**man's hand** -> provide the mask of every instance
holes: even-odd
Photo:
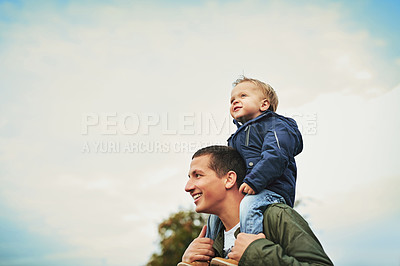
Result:
[[[258,235],[253,234],[239,233],[236,240],[235,239],[235,244],[231,251],[228,255],[229,258],[237,261],[241,261],[240,260],[244,252],[250,244],[254,241],[258,239],[266,238],[264,234],[262,233],[256,234]]]
[[[256,194],[254,190],[247,184],[246,183],[242,183],[241,187],[240,185],[239,191],[240,193],[249,194],[251,195]]]
[[[192,241],[190,245],[188,247],[183,255],[182,260],[184,262],[193,263],[191,262],[198,261],[210,261],[215,255],[213,247],[212,249],[213,241],[213,240],[209,238],[205,238],[207,228],[206,224],[202,229],[198,237]]]

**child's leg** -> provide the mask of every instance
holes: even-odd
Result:
[[[208,219],[207,224],[207,228],[206,235],[205,237],[215,240],[219,231],[222,226],[222,222],[217,215],[215,215],[211,214]]]
[[[285,203],[284,198],[278,194],[274,192],[264,189],[260,193],[253,195],[246,195],[243,199],[240,204],[240,231],[244,233],[253,234],[263,233],[263,214],[267,207],[269,205],[273,203]]]

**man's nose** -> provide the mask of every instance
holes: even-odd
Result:
[[[185,191],[188,192],[189,192],[194,189],[194,186],[192,180],[191,182],[191,178],[190,177],[185,186]]]

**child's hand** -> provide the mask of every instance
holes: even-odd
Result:
[[[248,184],[244,183],[240,186],[239,191],[240,192],[245,194],[249,194],[251,195],[255,194],[255,192]]]

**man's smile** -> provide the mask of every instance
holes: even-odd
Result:
[[[195,204],[198,200],[202,195],[202,193],[195,193],[197,194],[192,194],[192,196],[194,200]]]

